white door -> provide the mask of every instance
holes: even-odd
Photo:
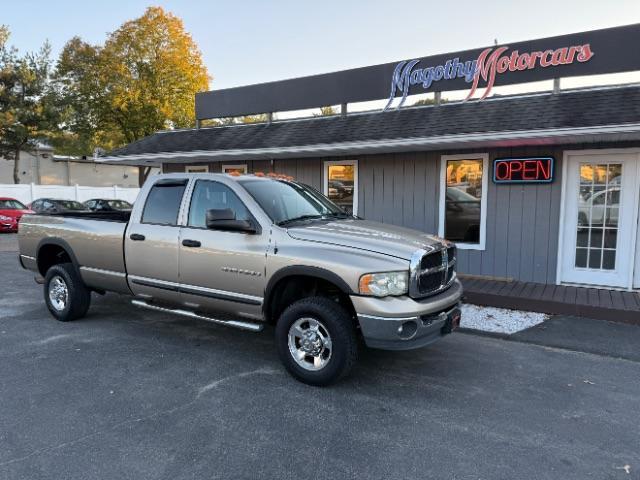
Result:
[[[636,233],[635,260],[633,284],[633,289],[640,289],[640,212],[638,216],[638,221]],[[640,158],[638,161],[638,179],[640,184]]]
[[[570,283],[627,288],[631,288],[634,277],[638,281],[638,274],[633,270],[637,262],[635,253],[638,222],[638,153],[617,153],[579,154],[567,154],[567,162],[564,198],[565,207],[561,256],[561,281]]]

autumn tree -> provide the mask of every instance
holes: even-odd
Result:
[[[320,107],[320,113],[318,114],[314,114],[314,116],[330,116],[335,115],[338,113],[337,109],[331,106],[322,106],[324,107]]]
[[[50,96],[49,81],[51,69],[49,44],[45,44],[38,52],[30,53],[20,56],[15,48],[8,45],[9,31],[6,27],[0,25],[0,156],[8,160],[14,160],[13,178],[15,183],[20,183],[19,170],[20,152],[36,149],[38,142],[43,140],[56,125],[56,110]]]
[[[194,99],[196,92],[208,90],[209,78],[201,53],[180,19],[158,7],[149,7],[141,17],[127,22],[109,36],[104,46],[92,46],[76,38],[67,43],[60,57],[57,74],[62,95],[68,102],[69,131],[88,144],[98,144],[100,139],[111,138],[113,146],[130,143],[163,129],[193,127],[195,122]],[[150,169],[140,167],[140,185],[146,178]]]

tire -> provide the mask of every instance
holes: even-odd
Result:
[[[316,386],[326,386],[348,375],[356,361],[358,349],[355,328],[348,312],[334,301],[323,297],[311,297],[302,299],[292,304],[283,312],[276,325],[276,344],[281,361],[292,376],[304,383]],[[304,349],[310,346],[322,350],[316,356],[309,354],[300,359]],[[312,337],[305,338],[301,331]],[[331,344],[326,344],[327,336]]]
[[[89,309],[91,298],[91,293],[82,280],[73,265],[69,263],[64,263],[51,266],[45,275],[44,290],[44,297],[46,305],[50,312],[57,320],[65,322],[75,320],[84,317]]]

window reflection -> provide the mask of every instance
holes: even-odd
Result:
[[[576,268],[584,268],[604,270],[611,270],[615,269],[618,221],[620,202],[622,164],[603,164],[581,163],[580,168],[580,183],[578,197],[578,209],[575,264]]]
[[[328,165],[328,172],[327,177],[328,181],[327,190],[327,196],[335,203],[352,215],[354,207],[355,183],[355,166],[351,164],[345,164],[341,165]]]
[[[446,164],[445,226],[445,238],[454,241],[473,244],[478,244],[480,240],[481,206],[482,191],[483,159],[463,159],[461,160],[448,160]]]

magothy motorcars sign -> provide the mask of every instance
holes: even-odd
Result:
[[[567,77],[635,71],[640,70],[640,56],[637,49],[640,44],[640,24],[624,26],[492,46],[401,61],[311,76],[200,93],[196,95],[196,118],[203,119],[316,108],[323,106],[387,99],[387,109],[395,103],[400,106],[408,96],[422,93],[467,90],[467,99],[485,99],[494,87]]]
[[[390,107],[394,99],[399,92],[402,96],[398,106],[402,106],[409,92],[410,87],[414,85],[420,85],[427,91],[436,83],[458,78],[463,79],[471,85],[466,100],[473,97],[479,87],[484,87],[484,92],[479,99],[484,99],[489,95],[496,81],[496,77],[507,72],[513,72],[566,65],[576,62],[584,63],[589,61],[594,55],[589,43],[581,45],[574,45],[541,51],[521,52],[517,49],[512,50],[507,46],[483,49],[475,60],[462,60],[458,57],[448,59],[442,64],[420,68],[420,60],[403,61],[397,64],[391,79],[391,92],[385,110]],[[446,90],[447,86],[442,85],[442,89]]]

